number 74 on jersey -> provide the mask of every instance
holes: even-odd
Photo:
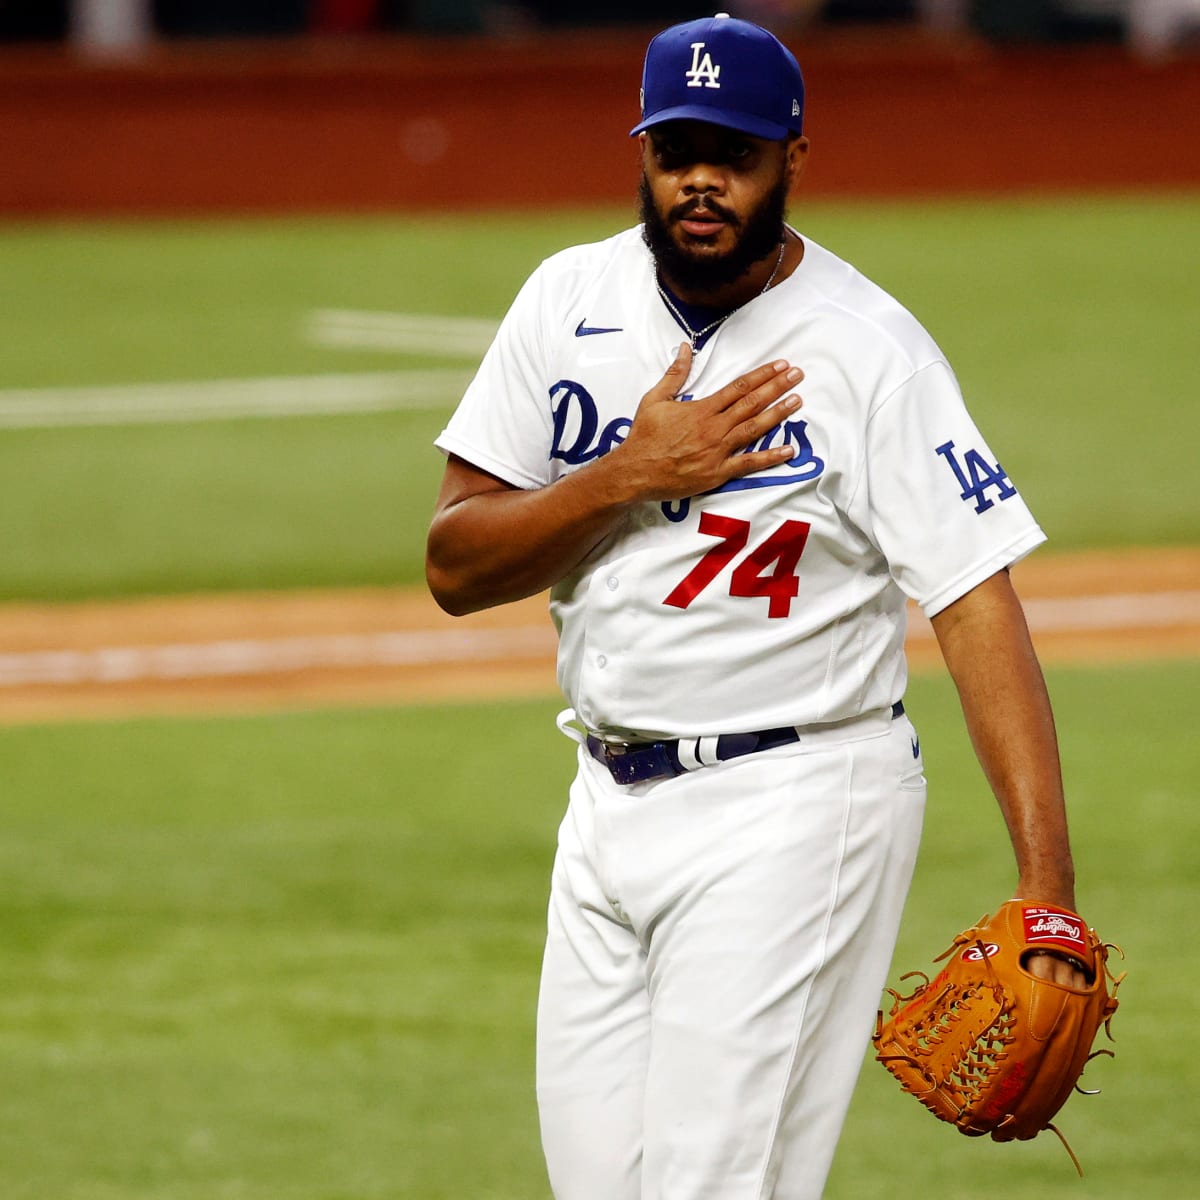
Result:
[[[735,597],[763,597],[769,600],[768,614],[769,618],[786,618],[799,589],[797,566],[804,551],[811,525],[804,522],[786,519],[782,525],[742,557],[732,569],[728,595]],[[719,539],[662,602],[666,605],[685,609],[745,550],[750,540],[751,526],[749,521],[705,511],[701,514],[698,529],[701,534]]]

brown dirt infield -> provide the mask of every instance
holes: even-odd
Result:
[[[425,593],[409,588],[184,597],[62,605],[0,606],[0,723],[205,712],[237,712],[321,706],[424,703],[508,696],[554,695],[553,637],[542,597],[458,620],[441,613]],[[1035,555],[1013,571],[1044,663],[1090,663],[1200,656],[1200,547],[1065,555]],[[926,622],[913,614],[908,653],[915,670],[939,670],[940,659]]]

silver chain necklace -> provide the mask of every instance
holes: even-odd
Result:
[[[688,336],[693,352],[696,348],[697,342],[728,319],[744,305],[740,305],[713,321],[698,331],[692,328],[662,285],[656,268],[655,277],[656,287],[662,299]],[[780,242],[777,260],[770,276],[759,294],[764,294],[772,287],[782,265],[786,246],[786,238]]]

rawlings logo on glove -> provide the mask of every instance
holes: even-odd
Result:
[[[1013,900],[962,933],[936,961],[950,960],[932,982],[920,971],[902,977],[920,976],[925,981],[906,997],[889,988],[893,1004],[886,1024],[881,1010],[873,1040],[879,1061],[933,1114],[971,1136],[990,1134],[995,1141],[1026,1140],[1049,1128],[1066,1143],[1051,1121],[1070,1095],[1090,1058],[1113,1051],[1090,1049],[1101,1025],[1111,1040],[1110,1020],[1117,1008],[1116,990],[1124,976],[1114,977],[1107,966],[1111,946],[1102,942],[1078,915],[1063,909]],[[1082,990],[1036,977],[1027,968],[1027,959],[1036,954],[1051,953],[1075,962],[1089,979]],[[1067,1146],[1078,1171],[1080,1164]]]

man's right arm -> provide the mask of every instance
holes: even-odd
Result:
[[[790,445],[747,453],[744,449],[800,407],[799,396],[784,396],[803,374],[785,362],[766,363],[709,396],[683,405],[676,400],[688,377],[692,353],[685,343],[661,380],[643,398],[625,442],[605,456],[541,489],[517,489],[453,455],[448,462],[427,541],[426,574],[431,593],[444,610],[458,616],[539,593],[565,577],[613,530],[630,507],[641,502],[680,499],[706,492],[730,479],[787,461],[795,452]]]

